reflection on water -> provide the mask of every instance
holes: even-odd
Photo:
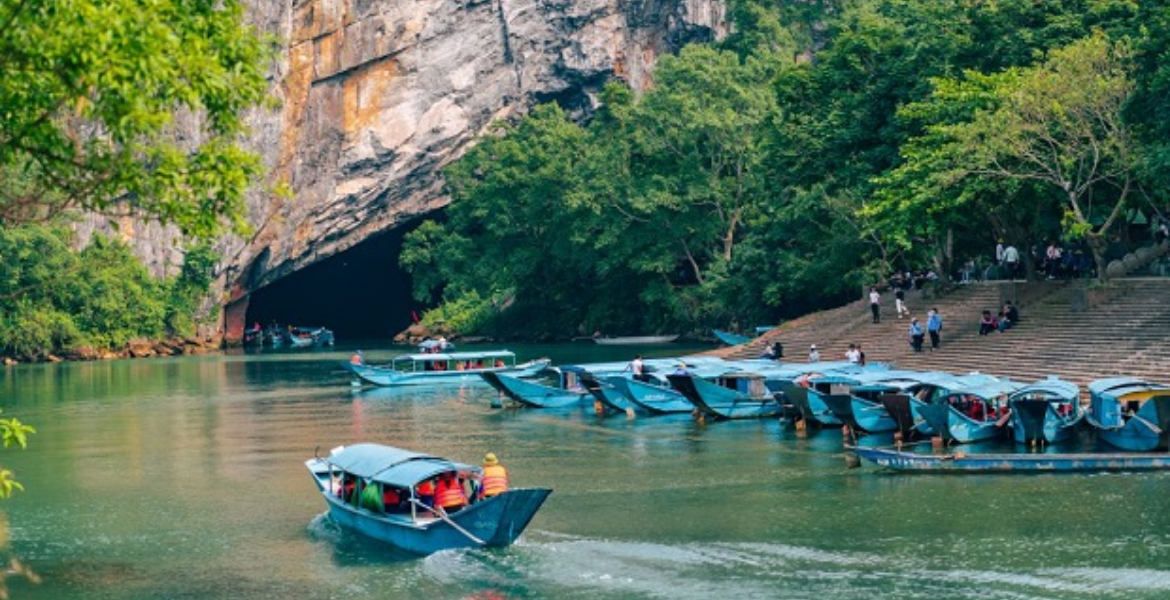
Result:
[[[350,351],[21,366],[0,374],[4,411],[39,427],[27,452],[5,451],[5,467],[14,469],[28,490],[0,506],[10,525],[10,550],[44,578],[40,584],[9,578],[11,597],[60,600],[186,598],[262,599],[519,598],[711,598],[733,593],[740,597],[842,599],[882,597],[981,599],[1165,599],[1170,588],[1170,514],[1164,508],[1168,474],[981,476],[902,476],[846,467],[839,429],[798,433],[774,420],[701,424],[684,415],[657,417],[597,416],[590,405],[549,411],[490,408],[494,392],[482,386],[423,389],[353,389],[337,367]],[[507,549],[461,550],[414,558],[334,526],[302,463],[316,451],[355,441],[376,441],[475,463],[487,450],[499,454],[516,485],[546,485],[556,490],[519,543]],[[575,347],[547,347],[542,354],[578,352]],[[374,348],[364,354],[390,356],[394,350]]]

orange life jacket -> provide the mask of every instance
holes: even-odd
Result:
[[[508,489],[508,483],[506,469],[501,465],[483,466],[482,473],[482,482],[481,497],[491,497],[502,493]]]
[[[439,482],[436,491],[435,504],[440,507],[445,508],[452,508],[461,507],[467,504],[467,499],[462,486],[456,479],[446,479]]]
[[[434,496],[435,492],[435,485],[430,479],[417,485],[416,490],[416,494],[420,496]]]

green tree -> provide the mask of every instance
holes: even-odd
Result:
[[[237,0],[215,2],[172,0],[45,0],[34,2],[9,1],[0,5],[0,155],[0,172],[7,175],[0,183],[0,223],[42,222],[70,210],[90,211],[112,216],[133,215],[175,224],[186,234],[213,236],[227,226],[244,231],[244,190],[262,172],[258,155],[242,149],[243,112],[261,103],[267,91],[264,43],[244,21],[244,6]],[[179,129],[194,135],[177,136]]]
[[[968,75],[968,82],[938,81],[932,107],[922,112],[938,120],[928,127],[927,140],[909,145],[904,153],[905,163],[887,180],[884,194],[871,210],[895,215],[896,222],[905,222],[908,207],[923,207],[940,195],[960,203],[978,196],[980,181],[1019,183],[1011,200],[1036,206],[1047,202],[1059,206],[1066,235],[1086,240],[1094,255],[1099,279],[1106,278],[1105,251],[1109,234],[1136,185],[1136,169],[1141,151],[1121,113],[1134,87],[1126,69],[1127,48],[1096,34],[1051,52],[1042,64],[1029,68],[1011,69],[995,76]],[[956,99],[977,98],[984,107],[960,111],[958,117],[938,108],[956,106]],[[949,193],[951,187],[973,184],[977,193]],[[943,208],[934,202],[932,211]]]

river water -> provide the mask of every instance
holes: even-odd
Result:
[[[32,568],[40,582],[9,574],[11,598],[64,600],[215,599],[699,599],[733,596],[739,599],[1164,599],[1170,596],[1170,474],[904,476],[846,466],[838,430],[799,435],[774,420],[700,424],[688,417],[597,417],[589,407],[554,411],[493,409],[491,389],[474,386],[433,390],[352,389],[336,365],[350,354],[340,350],[16,366],[0,371],[2,410],[38,427],[27,451],[4,450],[1,461],[27,488],[0,506],[0,539],[5,554]],[[408,557],[332,525],[302,463],[316,450],[370,440],[475,463],[487,450],[500,456],[516,486],[549,486],[555,491],[518,543],[506,549],[446,551],[424,558]],[[522,359],[548,354],[558,362],[628,358],[632,350],[574,345],[515,348]],[[388,360],[394,349],[365,349],[369,362]]]

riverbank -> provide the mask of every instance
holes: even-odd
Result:
[[[164,356],[202,355],[222,351],[223,345],[221,338],[212,336],[200,338],[196,337],[181,337],[177,336],[160,340],[133,339],[123,349],[98,348],[83,346],[63,352],[47,354],[34,360],[23,360],[9,356],[0,356],[0,363],[7,365],[50,362],[110,360],[129,358],[144,358]]]

